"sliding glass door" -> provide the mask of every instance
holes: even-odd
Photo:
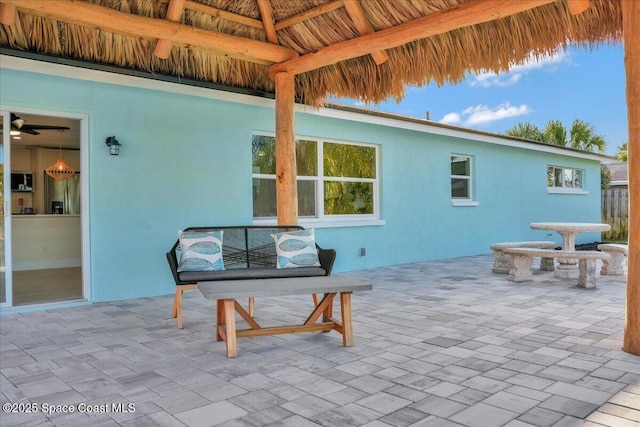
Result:
[[[9,163],[10,155],[10,113],[0,110],[0,121],[2,125],[0,129],[1,138],[0,139],[0,229],[0,307],[10,307],[12,304],[12,277],[10,265],[11,265],[11,251],[9,246],[11,239],[11,232],[10,228],[11,222],[11,211],[10,172],[10,167]]]

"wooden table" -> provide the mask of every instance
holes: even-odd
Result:
[[[571,251],[575,250],[575,240],[578,235],[583,232],[599,232],[608,231],[612,228],[609,224],[597,223],[554,222],[537,222],[530,225],[531,229],[544,230],[550,230],[555,231],[561,235],[563,242],[562,249],[566,251]],[[578,269],[577,264],[577,260],[558,260],[559,265],[554,272],[555,277],[566,279],[577,275]]]
[[[225,340],[228,357],[237,357],[237,337],[245,337],[291,333],[335,330],[343,335],[343,346],[353,346],[354,342],[352,324],[351,295],[353,291],[371,290],[372,286],[352,278],[337,276],[311,277],[275,279],[263,279],[198,282],[198,289],[208,299],[217,300],[217,326],[216,337],[218,341]],[[261,327],[236,300],[249,297],[295,295],[298,294],[324,294],[323,298],[314,308],[303,324],[269,327]],[[341,320],[333,318],[333,300],[338,293],[340,294],[341,312]],[[240,330],[236,329],[235,315],[236,311],[251,328]],[[317,322],[321,315],[323,320]]]

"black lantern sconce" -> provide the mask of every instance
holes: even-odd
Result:
[[[106,138],[106,144],[109,148],[109,153],[112,155],[119,155],[120,147],[121,145],[114,136],[113,136]]]

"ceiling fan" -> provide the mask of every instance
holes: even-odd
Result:
[[[11,132],[18,132],[18,134],[21,132],[27,133],[33,135],[38,135],[41,133],[37,130],[68,130],[71,128],[64,126],[38,125],[36,124],[28,124],[22,119],[14,113],[11,113]]]

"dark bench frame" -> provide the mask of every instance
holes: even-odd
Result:
[[[197,282],[211,281],[261,279],[320,276],[330,276],[336,256],[336,251],[332,249],[324,249],[316,244],[321,267],[307,267],[280,269],[276,269],[276,260],[275,243],[272,241],[258,247],[250,247],[250,233],[258,233],[269,234],[290,231],[305,230],[299,226],[251,226],[188,227],[183,231],[195,231],[234,230],[244,230],[244,248],[230,247],[223,236],[223,261],[225,265],[225,271],[177,272],[178,261],[176,252],[180,244],[177,239],[170,251],[166,253],[167,260],[176,285],[172,316],[177,319],[177,327],[183,329],[182,299],[184,291],[198,289]],[[249,297],[249,315],[253,317],[254,308],[253,297]],[[314,300],[317,304],[317,299],[314,294]]]

